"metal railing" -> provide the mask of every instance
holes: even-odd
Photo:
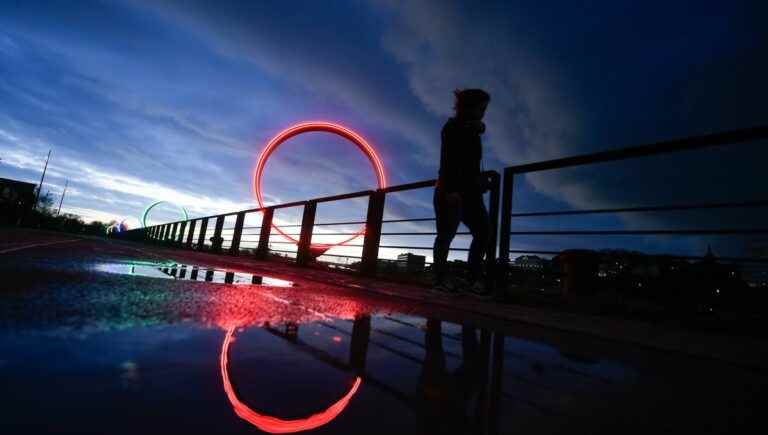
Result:
[[[125,232],[120,236],[128,239],[150,241],[181,248],[233,255],[241,255],[244,236],[255,236],[258,229],[258,239],[246,243],[255,243],[255,255],[260,258],[267,258],[270,253],[294,254],[296,264],[302,266],[309,264],[312,257],[312,236],[354,235],[348,232],[334,232],[316,233],[315,227],[350,225],[364,225],[363,244],[345,244],[341,246],[363,249],[360,257],[355,256],[324,253],[320,256],[360,260],[359,272],[367,276],[376,276],[380,248],[431,251],[433,246],[420,246],[381,244],[381,236],[434,236],[435,232],[431,231],[426,232],[382,231],[383,226],[389,224],[435,221],[433,217],[404,218],[400,219],[384,219],[384,208],[387,196],[394,193],[435,187],[436,179],[387,187],[383,189],[362,191],[233,212],[150,226]],[[365,221],[315,222],[318,204],[368,197],[367,215]],[[496,229],[498,224],[500,185],[500,174],[494,171],[485,172],[491,181],[489,208],[492,229],[487,250],[487,267],[493,267],[496,260]],[[283,231],[283,235],[298,236],[298,244],[288,240],[271,240],[275,210],[302,207],[301,224],[279,224],[282,229],[298,228],[299,232]],[[246,218],[252,214],[262,214],[261,224],[255,226],[245,226]],[[297,245],[296,251],[271,248],[271,244]],[[234,225],[226,227],[225,223],[228,217],[235,217]],[[451,251],[465,251],[468,249],[456,247]],[[209,235],[211,223],[214,231]],[[219,241],[208,244],[207,240]],[[466,231],[457,235],[468,235]]]
[[[583,210],[541,211],[513,213],[513,206],[515,178],[524,174],[605,163],[714,147],[734,146],[768,139],[768,125],[753,128],[743,129],[619,149],[508,167],[504,169],[499,242],[499,262],[503,265],[509,263],[511,254],[525,254],[558,255],[563,251],[510,249],[511,236],[566,236],[583,235],[596,236],[629,235],[747,235],[768,234],[768,227],[743,229],[735,228],[697,229],[612,230],[523,231],[512,231],[512,218],[652,212],[768,207],[768,200],[728,202],[697,203],[627,207],[600,208]],[[719,257],[723,261],[768,263],[768,259],[751,257]],[[665,255],[665,257],[683,260],[699,260],[705,258],[700,256],[683,256]],[[499,275],[503,285],[506,281],[506,273]]]
[[[243,242],[255,247],[255,255],[264,259],[271,252],[295,255],[295,263],[303,267],[310,262],[314,227],[365,224],[363,243],[343,246],[362,248],[361,257],[325,253],[321,256],[360,260],[359,272],[370,277],[376,274],[380,248],[432,251],[432,246],[416,246],[381,244],[381,236],[434,236],[435,232],[382,232],[383,224],[434,221],[433,217],[394,219],[384,219],[384,207],[387,195],[398,192],[435,187],[435,179],[377,189],[368,190],[233,212],[152,226],[122,233],[122,237],[137,240],[147,240],[187,249],[206,250],[234,255],[240,255]],[[512,218],[672,211],[761,207],[768,207],[768,200],[602,208],[585,210],[541,211],[513,213],[513,196],[515,177],[523,174],[604,163],[714,147],[721,147],[768,139],[768,126],[757,127],[576,156],[508,167],[504,169],[503,186],[500,175],[494,171],[485,172],[491,180],[489,204],[490,228],[489,242],[486,254],[486,263],[489,288],[495,284],[497,266],[509,264],[511,253],[557,255],[560,251],[542,250],[512,250],[510,246],[511,236],[630,235],[703,235],[768,234],[768,228],[735,229],[731,228],[674,230],[667,229],[649,230],[590,230],[554,231],[512,231]],[[367,215],[364,221],[330,222],[315,222],[317,204],[368,197]],[[298,232],[286,233],[299,237],[296,251],[270,248],[270,244],[293,244],[293,242],[271,240],[274,214],[276,210],[302,207],[301,224],[281,225],[281,228],[299,228]],[[261,225],[245,226],[246,216],[255,213],[262,213]],[[729,257],[722,260],[767,262],[764,258]],[[212,238],[224,240],[221,244],[206,245],[206,240],[212,223]],[[225,222],[228,217],[234,217],[234,224],[225,228]],[[704,257],[686,256],[671,256],[680,259],[699,259]],[[354,233],[336,232],[319,235],[350,235]],[[258,236],[255,240],[243,241],[243,236]],[[451,248],[452,251],[467,251],[467,248]]]

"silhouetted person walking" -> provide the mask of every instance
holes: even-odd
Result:
[[[491,96],[485,91],[478,89],[455,90],[455,116],[449,119],[444,126],[441,133],[441,157],[438,181],[435,189],[433,201],[435,211],[437,234],[433,249],[435,280],[435,289],[445,292],[455,292],[465,287],[478,294],[486,295],[481,283],[483,264],[489,231],[489,216],[484,204],[483,195],[489,189],[490,183],[487,176],[481,175],[482,145],[480,136],[485,132],[485,126],[482,121]],[[473,235],[468,256],[469,271],[468,282],[463,285],[454,280],[448,280],[448,269],[447,258],[450,246],[459,226],[463,222]]]

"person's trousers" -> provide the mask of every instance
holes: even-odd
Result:
[[[463,222],[473,236],[468,255],[469,277],[472,282],[478,280],[482,277],[483,261],[486,251],[489,233],[489,217],[481,194],[471,195],[462,195],[461,206],[454,206],[446,203],[443,193],[437,187],[433,198],[436,220],[436,227],[437,235],[435,239],[433,250],[433,268],[437,283],[443,282],[447,276],[448,268],[447,259],[451,244],[456,234],[459,224]]]

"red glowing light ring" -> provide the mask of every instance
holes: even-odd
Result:
[[[295,136],[304,133],[318,131],[333,133],[345,138],[355,144],[365,155],[369,160],[374,168],[379,189],[386,187],[386,179],[383,165],[374,148],[359,135],[350,129],[334,123],[319,121],[321,122],[306,122],[295,125],[281,132],[270,140],[259,156],[254,172],[253,188],[258,206],[264,208],[263,196],[261,190],[261,181],[266,163],[269,157],[282,143]],[[364,228],[347,239],[334,244],[324,244],[321,246],[330,247],[343,245],[366,233]],[[273,228],[286,239],[298,245],[298,240],[286,234],[276,225],[271,224]]]
[[[270,433],[290,433],[314,429],[328,423],[338,416],[346,407],[352,397],[357,391],[361,383],[361,378],[357,376],[349,391],[339,400],[323,411],[304,418],[292,420],[285,420],[255,412],[244,403],[238,399],[229,377],[228,368],[228,359],[229,347],[234,338],[234,327],[230,327],[226,333],[220,356],[220,366],[225,393],[238,416],[252,424],[262,431]]]

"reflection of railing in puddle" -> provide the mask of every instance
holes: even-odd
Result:
[[[381,332],[371,326],[371,315],[359,314],[352,319],[343,319],[352,322],[351,332],[325,321],[318,321],[317,324],[350,337],[349,360],[344,361],[315,345],[310,344],[299,338],[299,324],[287,322],[284,329],[268,324],[264,326],[266,331],[289,342],[297,349],[337,369],[355,374],[355,381],[347,394],[326,410],[305,419],[289,421],[274,419],[270,420],[248,408],[234,394],[227,369],[229,342],[233,336],[234,328],[228,329],[222,350],[221,365],[225,391],[237,415],[263,430],[275,433],[279,430],[287,433],[298,427],[318,427],[331,421],[341,413],[362,383],[386,393],[411,409],[421,413],[426,409],[440,409],[452,400],[451,404],[463,403],[471,408],[472,417],[456,424],[469,424],[468,420],[481,421],[486,433],[495,433],[498,420],[501,394],[502,354],[503,336],[484,330],[479,331],[470,326],[462,326],[462,355],[445,351],[442,344],[441,320],[429,320],[424,342],[392,336],[426,349],[423,360],[379,341],[371,340],[371,331]],[[366,362],[369,344],[421,366],[419,378],[415,393],[405,392],[385,382],[366,370]],[[434,380],[445,379],[452,377],[467,391],[456,392],[446,385],[437,385]],[[447,356],[461,359],[461,369],[451,372],[446,368],[445,360]],[[427,420],[434,420],[431,424],[443,424],[448,417],[438,418],[438,414],[427,412]],[[439,388],[443,389],[448,399],[432,394]],[[460,420],[466,416],[463,412],[454,412],[453,418]],[[470,397],[474,405],[469,404]]]
[[[291,309],[263,317],[266,307],[255,309],[261,320],[241,316],[245,311],[238,309],[220,314],[217,324],[225,330],[226,346],[222,347],[221,366],[225,392],[237,416],[268,432],[292,432],[298,427],[320,427],[338,417],[352,400],[358,388],[364,384],[387,395],[436,424],[446,424],[436,417],[448,407],[460,407],[448,412],[457,424],[481,424],[485,429],[478,433],[497,433],[502,404],[512,402],[524,405],[544,415],[568,416],[569,411],[538,396],[532,398],[517,391],[513,394],[502,390],[502,378],[531,385],[540,391],[577,398],[577,394],[561,391],[561,386],[541,384],[530,379],[517,379],[520,375],[503,373],[504,360],[509,357],[536,364],[558,373],[589,377],[598,382],[606,382],[594,374],[576,372],[570,367],[504,349],[505,336],[501,333],[465,325],[458,330],[444,330],[445,323],[436,319],[428,319],[421,325],[388,315],[376,317],[377,321],[392,322],[399,327],[423,332],[423,340],[406,331],[394,330],[384,324],[374,326],[370,310],[362,305],[348,305],[336,300],[317,305],[309,294],[302,303],[276,289],[272,291],[261,290],[248,297],[249,302],[266,297],[273,304]],[[293,348],[350,375],[349,387],[340,399],[324,411],[299,420],[285,420],[260,414],[247,407],[236,394],[228,367],[228,353],[235,328],[259,325],[265,331],[290,343]],[[371,372],[366,366],[370,346],[418,366],[418,383],[404,389],[398,382],[386,378],[386,373]],[[315,335],[300,334],[307,327],[301,325],[312,325],[332,332],[334,343],[349,342],[348,358],[340,357],[314,340]],[[453,345],[445,347],[444,340],[460,344],[461,351],[452,350]],[[459,361],[459,368],[451,369],[454,365],[447,360]],[[412,351],[416,348],[422,348],[424,353]],[[401,349],[396,342],[406,344]]]
[[[211,268],[202,268],[197,266],[179,265],[174,266],[160,267],[156,268],[163,273],[175,279],[180,280],[203,281],[216,283],[240,285],[260,285],[278,287],[292,287],[296,285],[293,282],[249,273],[215,269]],[[202,272],[203,279],[198,279]],[[188,271],[190,272],[187,278]]]

